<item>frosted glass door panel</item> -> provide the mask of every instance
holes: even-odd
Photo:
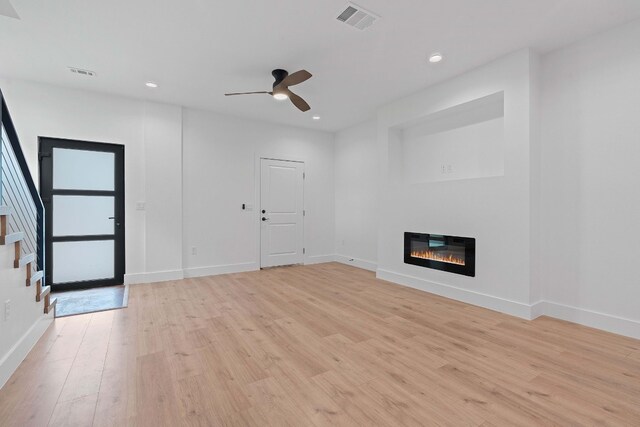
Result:
[[[85,281],[103,279],[109,279],[114,277],[114,240],[106,241],[91,241],[53,242],[53,279],[54,283],[63,283]]]
[[[53,189],[88,190],[92,190],[113,191],[115,182],[114,176],[115,154],[110,152],[91,151],[71,149],[53,148]]]
[[[114,220],[109,218],[114,218],[114,204],[115,198],[111,196],[59,196],[53,196],[53,236],[62,236],[99,235],[114,235]]]

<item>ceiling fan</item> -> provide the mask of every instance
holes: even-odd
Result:
[[[289,87],[302,83],[312,77],[312,74],[305,70],[301,70],[290,74],[285,70],[279,69],[275,69],[271,72],[275,80],[272,91],[239,92],[233,93],[226,93],[225,96],[229,96],[255,94],[267,94],[272,96],[278,100],[284,100],[288,98],[297,108],[303,112],[310,110],[309,104],[302,98],[291,91]]]

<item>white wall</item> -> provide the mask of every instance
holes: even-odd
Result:
[[[377,188],[378,172],[377,129],[375,121],[369,121],[336,133],[335,152],[335,243],[337,260],[375,271],[377,266],[378,202]]]
[[[542,63],[542,95],[541,208],[541,281],[544,285],[544,299],[549,302],[547,313],[568,319],[640,337],[640,284],[637,266],[640,258],[640,192],[640,63],[640,20],[630,24],[593,37],[545,56]]]
[[[126,278],[127,282],[148,281],[148,274],[171,269],[173,278],[181,275],[181,192],[181,110],[179,106],[166,105],[90,92],[16,80],[0,79],[0,86],[3,91],[34,180],[38,183],[38,137],[42,136],[121,144],[125,145],[125,182]],[[136,211],[137,201],[146,202],[146,211]],[[153,276],[160,279],[168,275]]]
[[[424,134],[413,128],[408,129],[403,132],[402,145],[404,181],[409,184],[413,184],[485,177],[495,177],[504,175],[504,118],[501,117],[437,133]]]
[[[540,103],[541,91],[541,59],[539,55],[532,55],[530,63],[530,115],[530,203],[531,214],[530,219],[530,248],[531,252],[530,267],[530,301],[533,306],[531,316],[535,318],[542,314],[543,286],[540,273],[543,266],[541,260],[541,241],[542,237],[541,218],[541,176],[542,172],[541,157],[542,144],[540,139],[541,119],[541,107]]]
[[[304,161],[306,177],[304,189],[305,216],[304,227],[306,253],[305,263],[332,261],[334,250],[333,226],[334,220],[333,152],[333,134],[250,121],[200,110],[184,109],[184,266],[187,277],[259,268],[259,194],[258,179],[260,157]],[[254,205],[253,211],[242,211],[242,203]]]
[[[525,49],[443,83],[383,107],[378,113],[378,142],[380,169],[380,220],[378,248],[378,277],[527,318],[531,316],[530,285],[530,129],[531,66],[532,55]],[[412,184],[403,179],[401,132],[395,131],[423,118],[504,91],[504,175],[496,177]],[[476,277],[467,277],[405,264],[403,258],[403,233],[408,231],[451,235],[476,238]]]

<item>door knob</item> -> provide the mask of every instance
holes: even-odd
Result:
[[[268,219],[269,218],[263,217],[262,216],[262,221],[267,221]]]
[[[261,214],[265,214],[266,212],[267,211],[263,209],[261,212],[263,213]]]

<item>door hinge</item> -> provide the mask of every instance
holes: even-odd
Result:
[[[306,252],[306,248],[303,248],[303,254],[307,253]]]
[[[306,173],[304,171],[303,173],[303,179],[307,178],[306,177]]]
[[[41,160],[46,157],[50,157],[52,156],[51,152],[46,152],[48,153],[39,153],[39,160]]]
[[[303,210],[303,216],[306,216],[306,210]]]

